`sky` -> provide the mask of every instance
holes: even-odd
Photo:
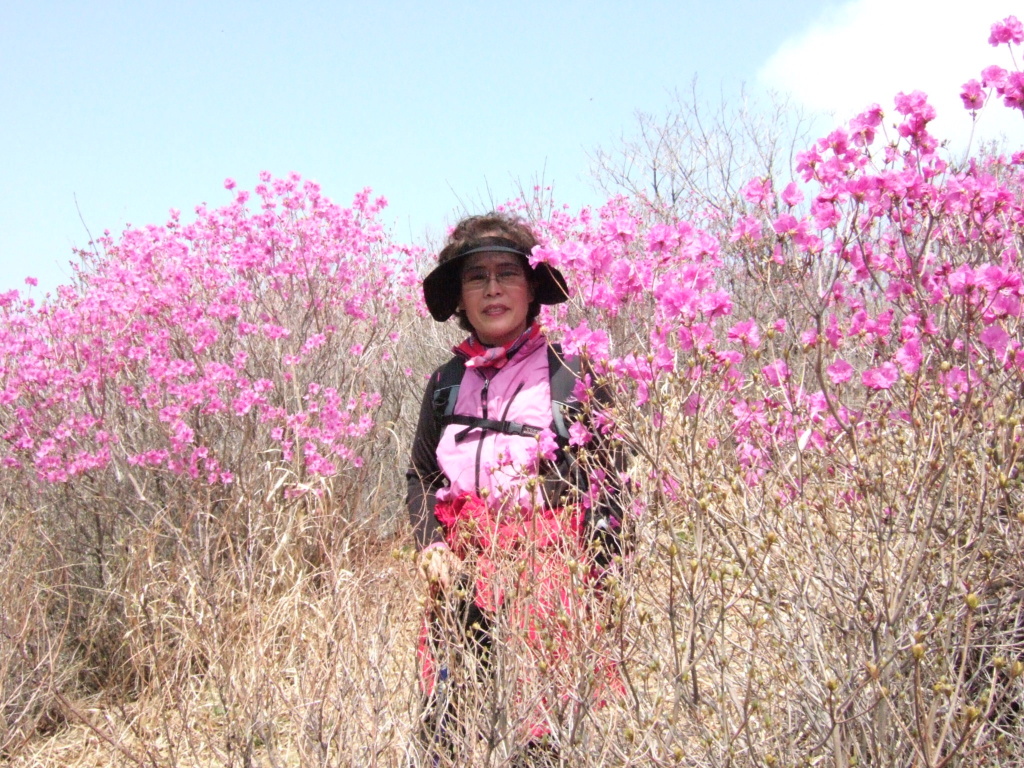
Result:
[[[717,94],[775,90],[819,114],[822,134],[876,102],[889,109],[897,91],[925,90],[940,113],[935,133],[967,147],[971,117],[960,105],[959,86],[991,63],[1011,67],[1009,53],[986,45],[991,23],[1022,10],[1018,0],[644,0],[522,0],[513,4],[463,0],[350,2],[346,0],[198,0],[5,0],[0,16],[0,291],[18,288],[37,298],[70,280],[74,251],[105,230],[165,223],[172,208],[187,214],[201,202],[215,207],[230,202],[224,179],[251,190],[263,170],[317,180],[328,197],[344,205],[366,186],[390,201],[383,218],[398,242],[434,242],[465,212],[481,212],[537,183],[553,185],[555,199],[574,207],[602,202],[591,174],[593,153],[631,134],[638,112],[661,113],[694,81]],[[1024,122],[988,108],[980,117],[979,132],[1024,145]]]

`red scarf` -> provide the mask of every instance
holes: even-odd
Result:
[[[475,368],[500,370],[516,352],[528,342],[540,335],[541,329],[539,324],[533,323],[516,339],[507,345],[490,347],[483,345],[474,334],[453,349],[454,353],[466,358],[466,368]]]

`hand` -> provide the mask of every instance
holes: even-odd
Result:
[[[419,560],[419,569],[421,573],[431,587],[437,586],[441,591],[448,591],[452,584],[455,574],[460,570],[461,561],[446,544],[433,546],[421,552]]]

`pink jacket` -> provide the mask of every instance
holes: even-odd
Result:
[[[538,465],[538,439],[532,436],[512,435],[477,429],[467,431],[463,425],[449,424],[443,431],[436,450],[437,464],[449,483],[448,488],[438,490],[438,501],[466,494],[480,495],[494,505],[514,503],[526,507],[540,507],[543,498],[539,484],[529,488],[531,478],[537,478]],[[498,371],[467,368],[462,380],[454,410],[455,414],[510,421],[545,428],[553,422],[546,338],[538,336],[517,352],[507,364]]]

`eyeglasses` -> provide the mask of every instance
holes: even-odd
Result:
[[[463,273],[461,280],[463,289],[472,292],[483,291],[489,286],[492,279],[496,280],[499,285],[506,287],[520,286],[526,282],[526,273],[520,265],[499,265],[494,273],[484,268],[470,268]]]

